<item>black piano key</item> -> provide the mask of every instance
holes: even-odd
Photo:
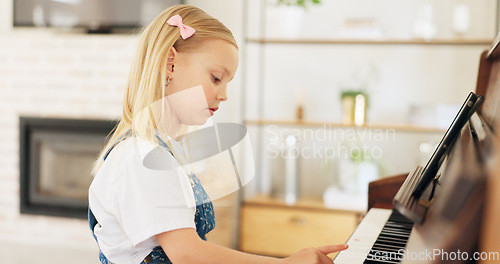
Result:
[[[371,250],[369,254],[368,255],[367,260],[378,261],[384,260],[387,261],[400,261],[404,255],[399,251],[375,250]]]
[[[405,249],[413,227],[413,222],[412,222],[400,214],[395,210],[393,210],[388,220],[385,224],[371,249],[367,257],[363,263],[366,264],[391,263],[400,263],[403,257],[404,249]]]
[[[386,224],[387,228],[394,228],[404,231],[411,231],[412,227],[407,225],[404,225],[388,223]]]
[[[381,248],[385,247],[390,248],[405,248],[406,246],[406,244],[402,243],[395,243],[388,241],[382,241],[377,243],[376,243],[371,247],[376,246]]]
[[[395,264],[400,263],[401,260],[377,260],[373,259],[375,260],[366,260],[362,263],[367,264],[373,264],[388,263]]]
[[[390,245],[394,246],[405,247],[406,245],[405,243],[390,241],[392,240],[381,239],[383,240],[381,240],[376,244],[379,245]]]
[[[380,234],[380,235],[393,236],[404,237],[408,237],[409,235],[409,233],[408,232],[404,232],[390,229],[383,229]]]
[[[364,263],[400,263],[401,259],[402,261],[402,256],[389,258],[390,257],[386,257],[386,255],[382,255],[378,254],[379,255],[373,255],[365,260]]]
[[[372,245],[372,249],[376,249],[374,248],[380,249],[387,248],[394,249],[398,249],[405,248],[405,245],[396,245],[392,244],[392,245],[385,243],[384,244],[380,243],[374,243],[376,244]]]
[[[405,245],[401,243],[392,243],[385,241],[383,242],[377,243],[372,245],[372,249],[376,248],[374,247],[381,248],[400,248],[405,247]]]
[[[401,224],[387,223],[385,228],[388,229],[396,229],[400,230],[404,232],[411,232],[412,226],[413,225],[406,225],[408,224],[403,225]]]
[[[406,243],[408,239],[401,239],[401,237],[396,236],[392,236],[385,234],[383,235],[379,235],[379,238],[384,240],[386,241],[390,241],[396,243],[406,244]]]
[[[400,262],[396,261],[381,261],[369,260],[365,260],[364,264],[366,263],[367,264],[374,264],[387,263],[396,264]]]
[[[406,244],[408,237],[395,236],[391,235],[383,234],[385,235],[378,235],[380,236],[376,239],[380,239],[380,241],[388,241],[394,243],[399,243]]]
[[[391,248],[383,247],[377,248],[379,247],[375,247],[371,249],[373,252],[377,252],[381,253],[379,255],[383,255],[382,253],[392,253],[394,255],[401,255],[401,253],[404,253],[401,248]]]
[[[380,235],[388,237],[391,237],[405,240],[406,241],[409,236],[409,234],[394,232],[390,231],[392,232],[386,232],[380,233]]]

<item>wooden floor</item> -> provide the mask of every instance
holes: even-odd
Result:
[[[26,243],[7,241],[0,241],[0,263],[19,264],[35,264],[33,263],[42,264],[65,264],[69,263],[74,264],[95,264],[99,263],[97,246],[94,248],[86,248],[64,245],[42,245],[34,243]]]

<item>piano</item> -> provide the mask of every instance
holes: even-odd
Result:
[[[498,224],[500,220],[500,153],[500,147],[494,132],[500,129],[500,76],[500,33],[489,50],[484,51],[481,55],[475,94],[484,96],[484,102],[462,127],[453,144],[444,155],[431,183],[427,187],[419,199],[412,195],[424,167],[418,167],[408,174],[382,179],[369,184],[369,210],[347,242],[350,248],[339,253],[334,260],[335,264],[411,263],[500,263],[500,228]]]

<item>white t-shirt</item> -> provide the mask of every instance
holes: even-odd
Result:
[[[89,205],[98,222],[94,230],[100,248],[103,253],[111,262],[121,264],[138,264],[159,244],[154,236],[163,232],[184,228],[195,228],[194,217],[196,207],[192,188],[188,176],[169,152],[164,148],[155,146],[143,139],[136,137],[129,137],[117,145],[110,153],[92,182],[89,191]]]

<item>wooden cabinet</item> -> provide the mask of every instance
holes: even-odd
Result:
[[[240,245],[241,250],[247,252],[265,255],[281,257],[288,256],[304,248],[312,247],[331,244],[338,244],[345,243],[357,226],[359,221],[362,216],[362,212],[336,210],[325,208],[320,200],[309,199],[305,199],[292,206],[288,206],[283,202],[265,197],[259,197],[243,203],[241,214]]]
[[[215,214],[216,224],[215,229],[207,234],[207,239],[211,242],[218,244],[225,247],[232,248],[236,248],[238,235],[237,233],[239,222],[237,217],[239,213],[240,206],[240,201],[237,193],[233,193],[224,197],[214,200],[213,203]]]

